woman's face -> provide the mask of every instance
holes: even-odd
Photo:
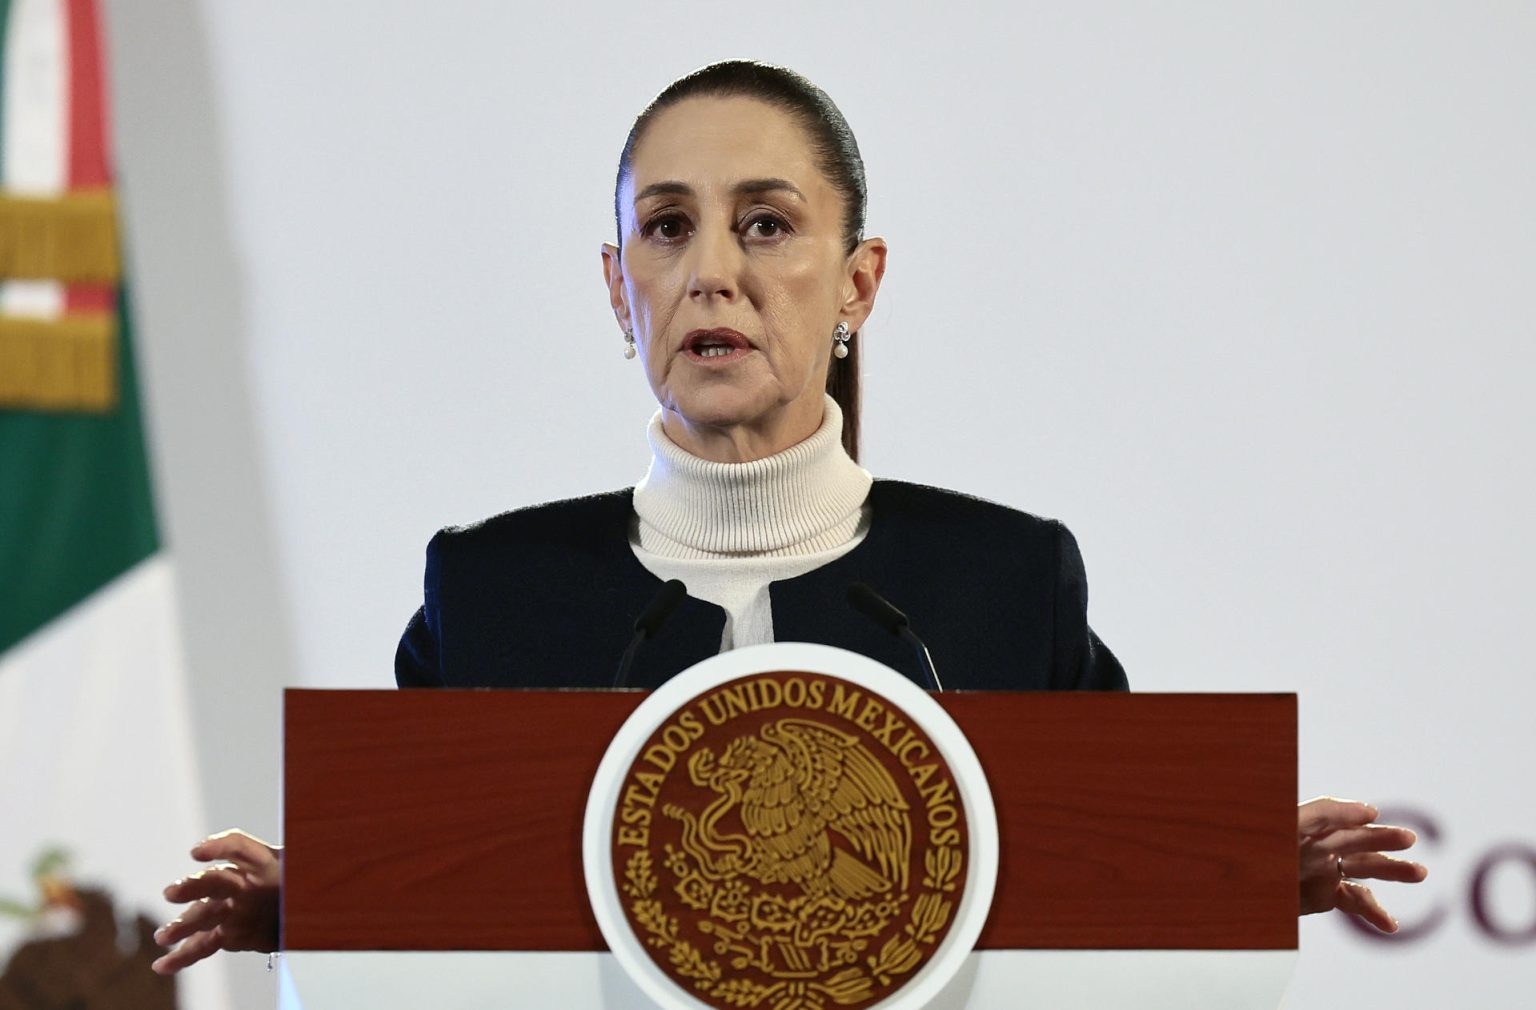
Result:
[[[604,246],[604,274],[620,327],[632,331],[669,438],[695,454],[722,462],[756,459],[785,449],[811,435],[821,423],[825,382],[837,322],[857,331],[869,314],[884,269],[885,247],[879,239],[866,241],[850,256],[844,249],[842,197],[818,167],[805,130],[785,111],[750,97],[686,99],[657,114],[633,152],[632,169],[619,194],[622,247]]]

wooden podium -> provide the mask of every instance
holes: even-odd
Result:
[[[590,782],[609,741],[645,695],[634,691],[289,691],[285,698],[283,944],[288,964],[285,1002],[312,1010],[334,1005],[407,1006],[489,1006],[488,994],[500,992],[503,1005],[635,1006],[637,997],[611,964],[586,897],[580,860],[582,820]],[[1002,862],[991,912],[972,961],[934,1006],[1102,1006],[1127,984],[1137,1007],[1276,1006],[1290,977],[1297,943],[1296,696],[1238,695],[949,692],[935,696],[970,740],[990,783],[998,815]],[[342,954],[342,952],[523,952],[517,955]],[[360,978],[381,991],[360,1000]]]

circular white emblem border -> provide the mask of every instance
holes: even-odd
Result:
[[[863,655],[828,646],[803,643],[777,643],[736,649],[702,661],[665,682],[635,710],[612,740],[600,764],[589,795],[583,827],[583,864],[588,896],[603,937],[627,974],[650,999],[670,1010],[711,1010],[661,971],[628,924],[615,881],[612,860],[612,825],[626,774],[651,734],[688,701],[716,686],[740,678],[772,671],[802,671],[836,677],[885,696],[917,722],[947,761],[966,814],[969,837],[969,865],[965,887],[950,929],[936,952],[906,984],[875,1006],[880,1010],[914,1010],[932,1000],[959,969],[976,942],[990,910],[998,870],[999,848],[996,816],[989,785],[971,746],[948,713],[924,690],[896,671]]]

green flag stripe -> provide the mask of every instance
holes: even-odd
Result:
[[[120,289],[118,305],[121,398],[117,409],[105,415],[55,414],[0,410],[0,653],[7,649],[158,549],[159,545],[134,358],[130,308],[125,289]]]

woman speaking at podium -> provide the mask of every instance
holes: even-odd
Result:
[[[858,464],[860,330],[873,309],[886,266],[887,244],[865,234],[866,176],[854,135],[827,94],[785,68],[731,60],[674,81],[636,120],[620,157],[615,196],[617,241],[602,248],[603,278],[622,338],[613,347],[640,367],[660,406],[646,432],[653,458],[643,480],[631,490],[532,507],[436,535],[428,549],[424,607],[412,618],[400,644],[395,670],[400,687],[607,687],[616,664],[636,636],[635,617],[675,578],[688,592],[635,654],[626,683],[647,688],[720,650],[777,640],[818,642],[861,652],[924,680],[908,646],[847,603],[850,586],[863,582],[908,614],[951,689],[1125,690],[1124,669],[1088,626],[1086,582],[1078,546],[1062,524],[950,491],[875,479]],[[194,903],[156,938],[181,945],[156,964],[169,973],[221,949],[272,949],[276,943],[278,850],[240,832],[224,832],[195,847],[194,858],[225,861],[170,885],[167,898]],[[1302,911],[1343,908],[1388,931],[1396,925],[1356,877],[1417,881],[1423,867],[1382,854],[1412,845],[1410,831],[1374,825],[1368,805],[1324,799],[1299,807]],[[936,360],[959,351],[934,345]]]

